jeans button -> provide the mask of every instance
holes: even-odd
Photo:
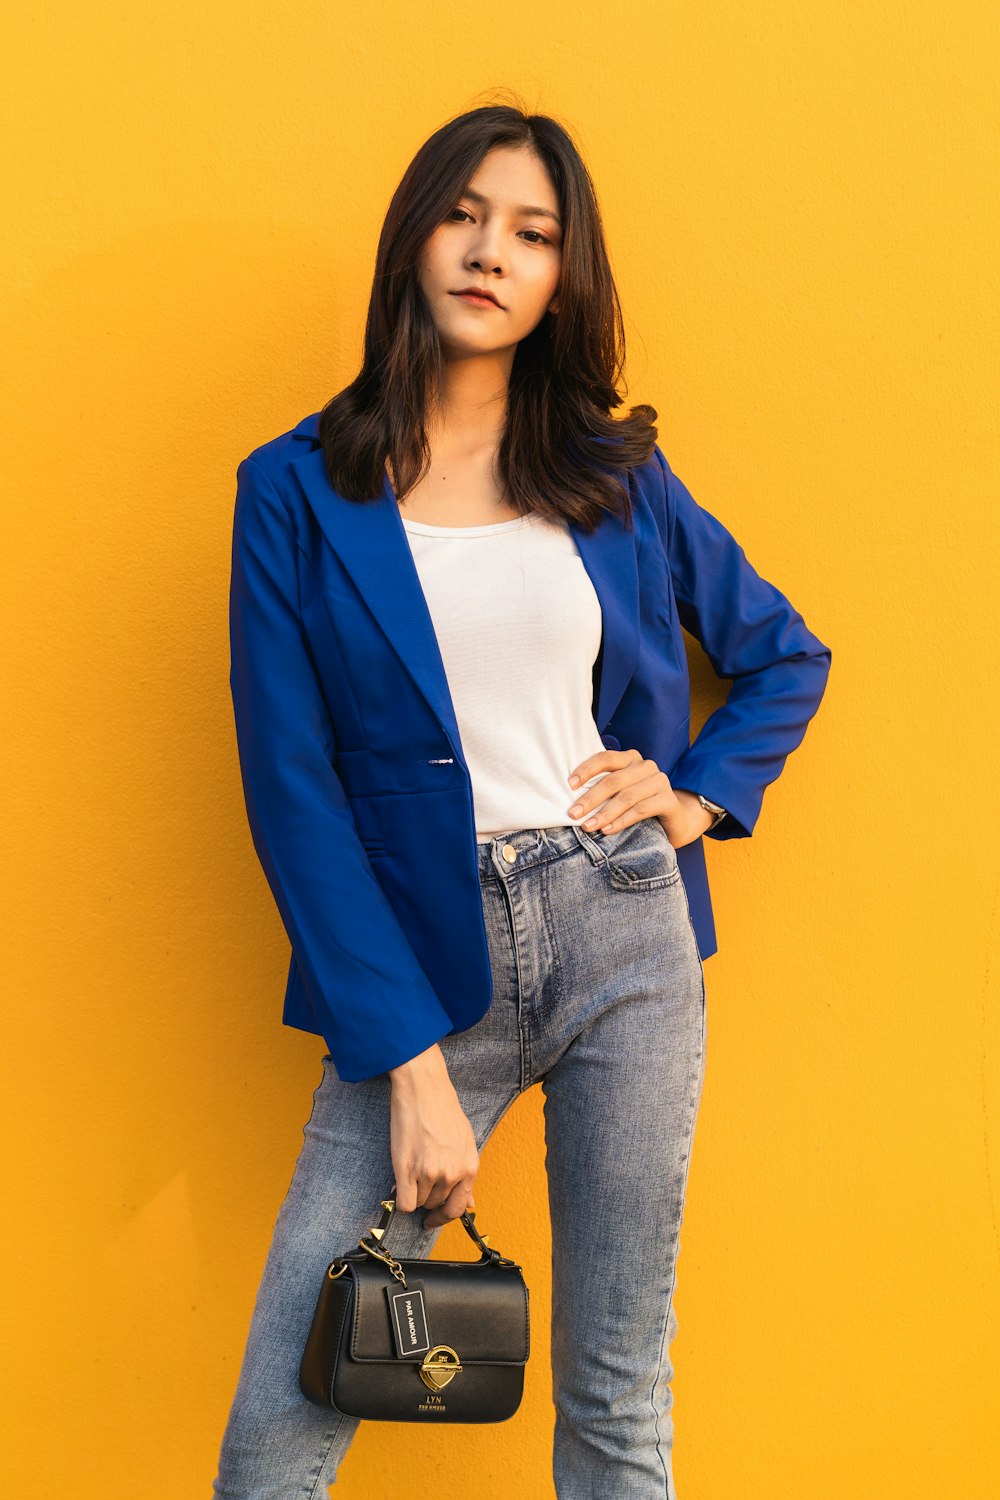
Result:
[[[504,845],[501,851],[504,859],[509,863],[513,863],[517,857],[517,852],[513,845],[508,843]]]

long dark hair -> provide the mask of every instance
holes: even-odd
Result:
[[[644,404],[631,407],[628,417],[613,419],[609,413],[623,402],[617,388],[625,364],[624,329],[593,182],[568,132],[553,118],[508,105],[489,105],[464,112],[437,129],[415,154],[389,204],[378,244],[360,374],[321,409],[319,431],[326,471],[336,491],[360,502],[383,492],[388,456],[399,499],[425,474],[430,455],[424,424],[426,402],[442,377],[439,337],[417,277],[421,247],[459,200],[486,154],[495,147],[529,146],[546,166],[558,198],[563,230],[558,315],[545,312],[536,328],[517,345],[510,375],[505,423],[497,454],[497,466],[510,508],[555,519],[571,519],[590,532],[608,509],[631,522],[630,500],[613,471],[642,464],[651,456],[657,436],[655,408]]]

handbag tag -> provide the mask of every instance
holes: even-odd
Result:
[[[427,1353],[431,1346],[424,1297],[424,1282],[412,1279],[404,1291],[388,1285],[384,1289],[387,1297],[397,1357],[402,1358],[411,1355]]]

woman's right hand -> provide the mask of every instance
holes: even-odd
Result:
[[[474,1209],[473,1185],[480,1164],[473,1128],[460,1103],[438,1043],[416,1057],[388,1071],[391,1079],[391,1150],[396,1189],[396,1210],[405,1213],[426,1206],[424,1228],[438,1227],[461,1216],[468,1209]]]

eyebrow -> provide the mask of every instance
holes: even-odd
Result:
[[[557,226],[562,226],[558,214],[541,206],[523,205],[515,206],[514,212],[520,214],[543,217],[553,220]],[[471,188],[466,188],[462,196],[469,198],[481,206],[492,207],[492,201],[484,195]]]

